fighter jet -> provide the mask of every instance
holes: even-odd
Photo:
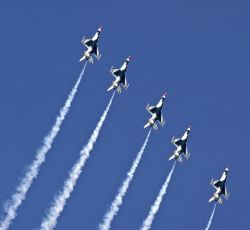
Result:
[[[173,137],[171,141],[177,148],[173,153],[169,159],[170,160],[175,159],[180,162],[184,161],[182,159],[181,153],[183,153],[187,160],[189,158],[190,154],[188,151],[187,146],[187,142],[189,135],[189,134],[191,130],[191,126],[189,126],[186,130],[184,134],[181,138],[177,138]]]
[[[213,195],[209,200],[209,202],[214,201],[219,202],[217,203],[222,204],[222,200],[221,195],[223,195],[226,200],[228,199],[229,195],[225,186],[226,178],[227,180],[227,175],[229,171],[229,170],[228,166],[224,171],[220,179],[215,181],[212,179],[210,183],[216,190],[216,191]]]
[[[146,109],[152,116],[148,121],[144,127],[145,128],[149,126],[150,126],[155,130],[159,129],[156,123],[157,119],[158,121],[162,127],[164,126],[165,122],[163,119],[162,112],[162,108],[166,97],[166,93],[165,93],[160,100],[156,106],[150,106],[149,103],[146,107]]]
[[[84,36],[81,42],[83,45],[87,47],[87,51],[85,51],[81,59],[79,60],[80,62],[85,59],[89,61],[89,62],[93,64],[94,61],[92,55],[93,53],[97,59],[100,60],[101,55],[98,48],[97,43],[99,39],[100,34],[102,30],[102,26],[101,28],[100,26],[95,34],[92,38],[93,39],[85,39]]]
[[[130,55],[125,61],[121,67],[119,68],[121,69],[113,69],[113,67],[111,67],[110,71],[113,76],[115,77],[115,79],[112,83],[112,84],[108,89],[107,91],[113,90],[111,89],[117,90],[118,93],[121,93],[122,89],[121,91],[120,83],[127,91],[127,89],[129,85],[127,82],[125,74],[127,70],[128,64],[130,61]]]

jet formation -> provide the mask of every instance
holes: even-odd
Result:
[[[125,90],[127,90],[129,86],[128,82],[127,84],[126,76],[125,74],[127,70],[128,64],[130,61],[130,55],[125,61],[123,64],[120,68],[121,69],[114,69],[112,66],[110,70],[111,74],[115,77],[115,79],[112,83],[112,85],[106,90],[108,91],[112,90],[112,89],[117,91],[119,94],[122,91],[120,85],[122,85]]]
[[[131,58],[129,56],[118,70],[111,67],[110,72],[114,77],[115,79],[107,90],[108,91],[115,90],[119,93],[123,92],[122,91],[121,84],[126,91],[128,89],[129,85],[126,78],[126,72]],[[189,158],[190,154],[187,147],[187,143],[191,129],[191,126],[189,126],[181,138],[177,138],[173,137],[171,142],[177,149],[171,154],[169,160],[176,160],[179,162],[183,162],[182,155],[187,159]],[[81,42],[87,49],[84,53],[80,60],[80,62],[84,60],[91,62],[89,63],[94,63],[93,55],[100,61],[101,55],[97,46],[100,34],[102,30],[102,27],[99,27],[95,34],[91,39],[87,39],[83,38]],[[158,130],[157,121],[163,127],[165,123],[162,114],[162,109],[166,98],[166,94],[165,92],[156,106],[150,106],[149,103],[146,107],[146,109],[151,115],[144,127],[145,128],[151,126],[154,130]],[[225,199],[228,199],[229,195],[225,186],[225,181],[226,183],[227,175],[229,170],[228,166],[224,171],[220,179],[215,181],[212,178],[211,185],[217,190],[209,200],[209,202],[215,201],[222,205],[222,200],[221,195],[223,195]]]
[[[229,194],[227,190],[225,185],[227,178],[229,170],[228,166],[224,171],[220,179],[215,181],[212,179],[210,183],[216,190],[216,191],[213,195],[209,200],[209,202],[215,201],[219,203],[220,204],[222,204],[222,200],[221,196],[222,194],[227,201]]]

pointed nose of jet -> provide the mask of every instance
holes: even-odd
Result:
[[[187,131],[189,131],[190,133],[192,126],[193,125],[189,125],[187,129]]]
[[[167,94],[166,92],[165,92],[162,97],[164,100]]]
[[[225,170],[225,172],[228,172],[229,171],[229,167],[226,167]]]
[[[129,56],[126,60],[127,63],[130,62],[131,58],[131,56]]]
[[[102,27],[101,25],[98,29],[98,32],[101,32],[102,31]]]

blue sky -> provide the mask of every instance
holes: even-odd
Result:
[[[25,201],[18,211],[18,215],[10,229],[33,229],[39,225],[56,192],[60,189],[72,166],[78,158],[81,147],[86,143],[111,96],[106,90],[113,79],[109,72],[111,66],[119,67],[127,56],[133,56],[126,76],[130,84],[129,91],[116,95],[109,114],[90,158],[58,222],[57,229],[96,229],[108,208],[142,144],[147,134],[143,127],[148,117],[145,107],[148,103],[155,104],[166,90],[168,94],[163,112],[166,122],[165,127],[152,134],[141,163],[120,211],[113,223],[113,229],[125,230],[139,228],[168,173],[173,163],[167,160],[173,148],[170,142],[173,135],[180,136],[189,124],[193,125],[189,141],[190,159],[177,166],[159,212],[152,226],[156,230],[204,229],[213,207],[207,202],[213,191],[209,183],[212,177],[220,177],[225,166],[229,165],[230,171],[227,187],[231,194],[229,200],[217,209],[211,229],[249,229],[249,164],[250,158],[248,145],[250,136],[249,107],[249,35],[247,11],[248,5],[242,1],[200,1],[196,0],[154,1],[57,1],[14,1],[1,0],[0,5],[0,26],[1,30],[0,43],[0,101],[1,105],[0,124],[0,203],[3,204],[10,197],[26,168],[33,159],[43,138],[51,128],[58,113],[81,71],[83,64],[78,62],[84,49],[80,43],[82,36],[91,37],[99,26],[103,26],[99,47],[102,54],[101,60],[93,65],[88,65],[85,75],[71,109],[39,175],[31,188]]]

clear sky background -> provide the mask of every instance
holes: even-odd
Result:
[[[177,165],[166,195],[151,229],[159,230],[204,229],[214,205],[207,202],[214,191],[209,184],[212,177],[219,178],[225,167],[229,164],[230,170],[227,186],[231,194],[228,201],[217,208],[211,229],[249,229],[250,195],[249,174],[250,159],[249,142],[250,138],[249,77],[249,15],[247,2],[227,0],[217,1],[180,0],[172,1],[149,0],[139,1],[87,1],[45,0],[41,1],[27,0],[0,0],[0,146],[0,215],[2,215],[4,202],[10,197],[28,165],[31,163],[43,138],[51,128],[58,113],[81,71],[84,64],[78,62],[85,48],[79,43],[83,36],[91,37],[99,26],[103,25],[99,46],[102,56],[101,60],[93,65],[89,64],[70,111],[39,175],[31,188],[25,201],[18,211],[18,216],[10,227],[16,230],[29,230],[40,226],[41,221],[55,194],[61,187],[71,168],[78,158],[81,147],[86,143],[110,98],[111,93],[106,91],[113,79],[109,71],[111,66],[119,67],[127,56],[132,56],[126,78],[130,84],[128,91],[116,96],[95,147],[61,216],[58,220],[57,230],[81,229],[92,230],[97,228],[115,195],[143,142],[148,132],[143,127],[149,116],[145,109],[147,103],[156,104],[164,91],[168,93],[163,113],[166,120],[165,126],[152,134],[142,160],[119,213],[113,223],[113,229],[122,230],[139,229],[153,202],[173,163],[168,161],[169,155],[175,149],[170,142],[173,135],[181,136],[189,124],[193,125],[188,145],[191,155],[189,160]]]

